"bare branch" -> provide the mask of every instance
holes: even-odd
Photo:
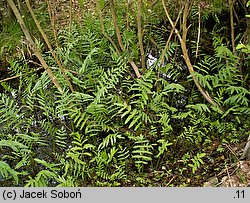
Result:
[[[72,92],[74,91],[73,88],[72,83],[71,85],[70,81],[65,72],[65,68],[62,65],[60,61],[56,55],[51,45],[47,36],[40,25],[40,24],[37,19],[30,5],[29,0],[25,0],[26,2],[26,4],[31,15],[37,27],[49,49],[52,55],[59,67],[63,74],[63,75],[67,82]]]
[[[143,75],[146,69],[145,59],[145,54],[143,44],[143,34],[142,30],[141,17],[141,7],[142,1],[140,0],[138,0],[137,18],[138,32],[138,38],[140,50],[141,55],[142,69],[142,73]]]
[[[13,0],[7,0],[7,1],[9,5],[13,11],[24,33],[26,38],[30,44],[33,51],[36,56],[39,60],[42,65],[54,84],[57,88],[61,94],[63,94],[63,90],[62,90],[61,86],[57,80],[49,66],[48,66],[46,62],[42,56],[42,55],[38,49],[29,32],[20,14],[20,13],[14,3]]]
[[[125,50],[122,40],[119,28],[117,23],[114,7],[114,1],[112,0],[110,0],[110,4],[111,12],[113,20],[113,21],[115,28],[118,41],[120,47],[122,51],[126,51]],[[141,78],[141,73],[140,75],[139,69],[136,65],[133,60],[129,59],[128,58],[129,62],[134,70],[137,77],[137,78]]]
[[[229,5],[230,17],[230,22],[231,32],[231,36],[232,50],[235,55],[236,50],[235,49],[235,41],[234,26],[234,19],[233,10],[234,0],[228,0]]]
[[[199,3],[198,8],[199,9],[198,13],[199,17],[198,15],[198,34],[197,38],[196,47],[195,57],[197,58],[198,57],[199,47],[200,38],[201,32],[201,7]]]
[[[183,21],[183,26],[182,37],[180,34],[179,30],[176,29],[174,24],[172,20],[166,7],[165,0],[162,0],[162,4],[166,15],[171,25],[179,39],[181,46],[183,54],[184,59],[187,65],[189,72],[192,76],[194,82],[200,92],[207,101],[214,106],[218,107],[219,109],[219,106],[211,97],[208,93],[209,92],[205,91],[197,79],[194,74],[195,72],[192,64],[189,57],[186,45],[186,38],[188,29],[186,25],[186,23],[190,7],[190,6],[189,2],[185,2],[184,6]]]

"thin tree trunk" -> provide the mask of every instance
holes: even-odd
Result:
[[[195,57],[197,58],[198,57],[199,47],[200,38],[201,32],[201,7],[199,3],[198,7],[199,11],[198,12],[199,17],[197,18],[199,18],[198,23],[198,34],[197,38],[196,47]]]
[[[213,99],[206,90],[202,87],[200,83],[197,79],[194,74],[195,72],[188,53],[186,45],[186,40],[188,28],[186,24],[190,8],[188,7],[193,3],[187,2],[185,2],[184,7],[183,17],[182,32],[182,37],[178,29],[176,29],[173,21],[172,20],[166,7],[165,0],[162,0],[162,4],[164,8],[165,13],[171,25],[179,39],[181,46],[184,59],[188,68],[189,72],[192,76],[192,78],[196,86],[205,99],[212,105],[218,107],[222,112],[222,110],[219,106]]]
[[[72,0],[70,0],[70,5],[69,18],[69,32],[73,31],[72,30],[72,26],[73,16],[73,5]]]
[[[110,4],[111,12],[113,20],[114,26],[115,26],[116,34],[118,41],[120,47],[123,52],[125,49],[123,44],[121,35],[118,25],[115,13],[114,4],[113,0],[110,0]]]
[[[49,66],[47,64],[35,43],[32,38],[22,18],[20,13],[14,3],[13,0],[7,0],[8,3],[15,15],[24,33],[26,38],[28,41],[34,53],[39,60],[40,62],[51,79],[51,80],[57,88],[62,95],[63,93],[63,91],[61,86],[57,80]]]
[[[142,1],[140,0],[138,0],[138,7],[137,16],[138,32],[138,38],[140,50],[141,56],[142,72],[142,74],[144,74],[146,69],[145,58],[146,60],[145,55],[143,44],[143,33],[141,19],[141,7]]]
[[[110,4],[111,12],[113,20],[114,26],[115,26],[116,34],[120,48],[123,51],[125,51],[125,48],[123,44],[121,35],[118,25],[115,13],[114,5],[114,1],[112,0],[110,0]],[[141,78],[141,73],[140,75],[139,69],[133,60],[129,59],[128,60],[129,62],[132,67],[133,68],[137,78]]]
[[[53,49],[47,36],[40,25],[40,24],[37,19],[33,11],[29,2],[29,0],[25,0],[26,2],[26,4],[31,15],[37,27],[49,49],[52,55],[59,67],[62,72],[63,75],[69,86],[71,91],[73,92],[74,90],[72,85],[69,79],[66,74],[65,68],[62,65],[60,61],[56,55]]]
[[[234,17],[233,12],[233,10],[234,0],[228,0],[229,2],[230,19],[231,35],[232,50],[235,55],[235,41],[234,26],[234,20],[233,15]]]

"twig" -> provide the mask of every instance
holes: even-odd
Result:
[[[112,38],[107,35],[105,31],[104,25],[104,21],[102,16],[101,9],[98,1],[96,5],[97,7],[97,9],[99,13],[99,18],[101,22],[101,29],[102,33],[110,42],[115,49],[119,56],[121,55],[119,50],[115,43],[112,39]]]
[[[113,20],[114,26],[115,26],[116,34],[118,41],[120,47],[123,52],[125,50],[122,40],[120,32],[117,21],[114,8],[114,4],[113,0],[110,0],[110,4],[111,12]]]
[[[231,179],[226,163],[225,165],[226,169],[228,178],[230,185],[231,188],[232,186],[232,179]]]
[[[161,67],[164,62],[166,52],[167,52],[169,45],[170,42],[173,34],[174,32],[175,27],[177,24],[179,20],[181,12],[182,12],[183,8],[182,8],[179,13],[174,25],[174,26],[171,31],[165,46],[163,50],[161,55],[161,59],[159,63],[159,67]],[[158,80],[160,77],[160,69],[159,69],[157,75]]]
[[[29,0],[25,0],[26,2],[26,4],[30,13],[31,13],[32,18],[33,18],[36,25],[38,29],[46,43],[52,55],[59,67],[62,72],[63,75],[69,86],[71,91],[73,92],[74,90],[72,84],[71,85],[70,81],[65,72],[65,70],[60,61],[53,50],[51,45],[47,36],[40,25],[40,24],[37,19],[30,5]]]
[[[160,67],[164,62],[165,55],[167,51],[167,50],[173,34],[176,26],[179,20],[181,14],[183,10],[183,6],[182,9],[180,11],[174,24],[174,26],[171,31],[165,46],[163,51],[162,54],[160,62]]]
[[[22,18],[20,13],[14,3],[13,0],[7,0],[7,1],[9,5],[13,11],[21,27],[26,38],[30,44],[33,51],[36,56],[42,65],[52,81],[60,93],[63,94],[63,91],[61,86],[57,80],[55,76],[48,65],[47,64],[42,55],[38,49],[38,48],[32,38]]]
[[[153,45],[157,47],[157,49],[159,49],[160,51],[161,47],[162,46],[158,45],[158,44],[151,36],[149,39],[153,44]]]
[[[171,178],[169,182],[164,186],[167,187],[178,177],[178,176],[179,175],[175,175],[175,176]]]
[[[231,35],[232,48],[234,55],[236,51],[235,48],[235,42],[234,27],[234,23],[233,10],[234,0],[228,0],[229,4],[230,18]]]
[[[54,0],[52,0],[52,2],[51,4],[51,0],[46,0],[47,2],[49,15],[50,17],[51,26],[53,31],[54,38],[56,46],[57,49],[58,47],[57,32],[55,25],[55,4]]]
[[[43,67],[39,67],[41,68],[38,68],[29,72],[25,73],[10,77],[0,80],[0,84],[2,82],[4,82],[15,79],[20,77],[34,72],[35,70],[35,72],[39,70],[43,69]]]
[[[99,13],[99,18],[101,22],[101,29],[102,33],[110,42],[115,49],[118,55],[121,56],[121,55],[120,51],[118,47],[112,39],[111,37],[106,34],[104,26],[104,22],[102,14],[99,3],[95,4],[97,5],[97,9]],[[138,69],[136,65],[133,61],[129,61],[134,70]],[[133,79],[134,77],[134,76],[129,70],[129,74],[130,74]]]
[[[217,175],[218,177],[222,175],[222,174],[226,172],[226,169],[225,169],[218,174]],[[237,164],[238,163],[233,163],[235,164],[231,164],[233,165],[228,168],[229,169],[230,169],[236,166]]]
[[[137,11],[138,9],[137,14],[137,22],[138,34],[138,38],[140,50],[141,56],[142,70],[142,74],[144,74],[146,69],[145,59],[145,54],[143,44],[143,35],[141,21],[141,4],[142,4],[141,0],[138,0]]]
[[[174,27],[175,32],[179,39],[181,46],[183,54],[184,59],[187,65],[189,72],[192,76],[194,82],[200,92],[207,101],[214,106],[218,107],[222,112],[222,110],[219,106],[211,97],[208,93],[209,92],[205,91],[197,79],[194,74],[195,72],[192,64],[189,57],[186,45],[186,40],[188,28],[187,29],[186,23],[188,15],[189,9],[189,2],[187,1],[185,1],[183,17],[183,26],[182,37],[180,34],[179,30],[176,29],[172,20],[169,14],[165,4],[165,0],[162,0],[162,4],[164,8],[165,13],[172,27],[173,29]]]
[[[113,0],[110,0],[110,5],[111,13],[112,17],[116,32],[116,34],[118,41],[120,47],[122,51],[126,51],[125,50],[122,40],[119,28],[117,22],[115,13],[114,4]],[[141,78],[141,73],[140,75],[139,69],[136,65],[133,60],[129,59],[128,60],[134,70],[137,77],[137,78]]]
[[[235,151],[231,148],[232,147],[227,144],[222,144],[227,147],[232,154],[236,157],[238,156],[236,154]]]
[[[72,0],[70,0],[70,6],[69,19],[69,32],[73,31],[72,30],[72,19],[73,7]]]
[[[197,38],[196,47],[195,57],[197,58],[198,56],[199,46],[201,31],[201,7],[199,3],[198,7],[199,11],[198,12],[198,34]]]
[[[131,5],[131,1],[128,0],[127,2],[127,6],[126,19],[126,29],[129,30],[130,26],[129,18],[130,12],[131,8],[132,10]]]

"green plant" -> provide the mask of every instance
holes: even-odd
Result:
[[[191,159],[192,163],[189,163],[188,166],[192,168],[192,173],[194,173],[200,168],[203,163],[204,165],[204,161],[201,159],[203,158],[207,155],[204,153],[199,153],[196,155]]]
[[[34,70],[35,62],[31,62],[23,56],[9,61],[9,74],[19,79],[14,81],[9,80],[1,81],[0,104],[0,181],[3,186],[60,186],[64,187],[81,186],[153,186],[178,185],[189,186],[200,178],[200,174],[206,174],[210,167],[208,157],[217,156],[217,161],[222,155],[230,157],[226,145],[238,143],[241,135],[246,135],[249,131],[249,95],[247,75],[239,69],[239,57],[229,49],[216,31],[220,21],[214,28],[213,37],[214,53],[209,55],[201,49],[196,58],[190,57],[195,71],[189,76],[182,55],[179,42],[170,34],[169,25],[157,12],[164,13],[160,2],[148,9],[150,3],[142,5],[141,25],[144,32],[140,42],[148,53],[156,53],[158,60],[151,66],[142,71],[141,63],[136,34],[137,25],[133,11],[137,11],[134,5],[118,4],[115,0],[117,25],[113,23],[110,7],[102,1],[100,5],[101,16],[85,14],[81,24],[73,23],[69,29],[63,29],[58,32],[57,45],[54,51],[65,69],[65,76],[50,50],[43,51],[42,56],[61,86],[62,90],[57,89],[46,72],[40,67]],[[194,77],[201,86],[203,94],[207,89],[210,95],[220,107],[211,104],[201,95],[194,83]],[[197,20],[198,8],[196,4],[191,10],[190,16],[191,22]],[[236,50],[248,55],[248,45],[240,44]],[[141,77],[137,78],[131,66],[132,61],[141,73]],[[122,31],[120,40],[116,34],[116,25]],[[132,6],[130,13],[124,18],[125,8]],[[196,46],[191,45],[188,54],[195,53]],[[208,20],[211,10],[207,10],[204,20]],[[122,42],[124,48],[116,46]],[[38,39],[36,45],[43,45]],[[69,78],[71,86],[64,78]],[[212,148],[216,140],[219,144]],[[187,177],[184,182],[179,177]],[[171,181],[156,182],[162,179]],[[191,37],[187,35],[187,44]],[[127,25],[127,18],[132,20]],[[189,179],[195,179],[191,184]],[[176,11],[169,7],[171,12]],[[215,16],[220,17],[218,12]]]

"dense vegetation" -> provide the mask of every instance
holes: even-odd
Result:
[[[133,1],[113,0],[87,1],[31,0],[6,0],[1,3],[0,66],[0,186],[201,186],[211,177],[221,178],[235,170],[250,131],[249,84],[250,44],[249,1],[240,0],[168,1]],[[246,185],[248,177],[241,177],[241,182]]]

